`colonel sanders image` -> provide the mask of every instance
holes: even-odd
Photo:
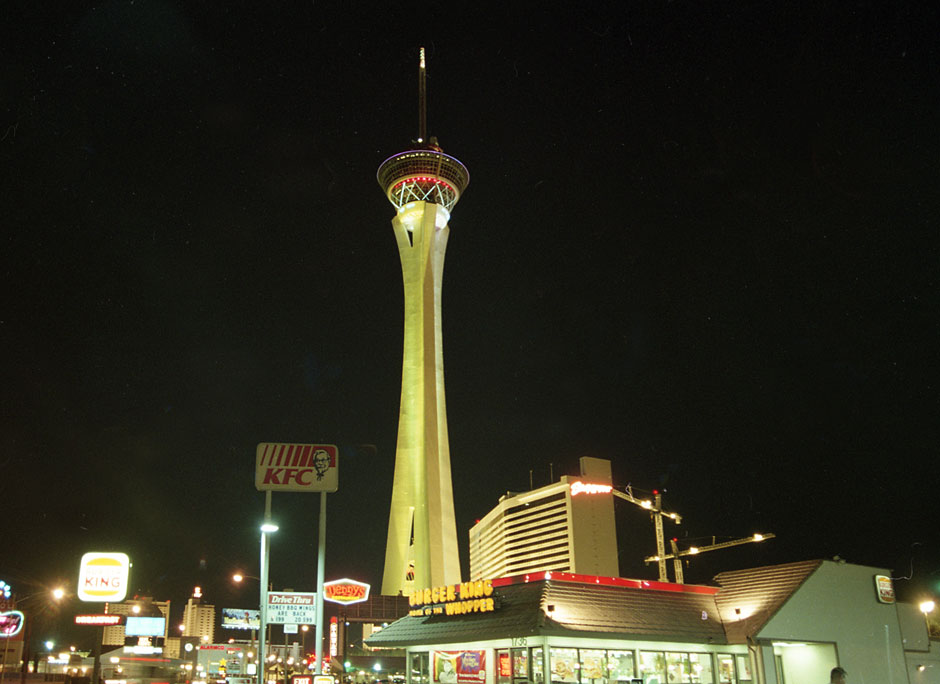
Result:
[[[317,480],[321,480],[329,468],[331,459],[327,451],[322,449],[319,449],[315,451],[313,458],[313,463],[314,469],[317,475]]]

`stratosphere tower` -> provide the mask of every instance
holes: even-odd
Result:
[[[425,54],[421,47],[419,63],[419,135],[415,146],[384,161],[377,171],[377,181],[396,210],[392,223],[401,261],[404,287],[404,336],[400,412],[391,505],[382,589],[382,595],[408,594],[414,589],[456,583],[461,580],[458,552],[444,389],[441,316],[442,277],[450,214],[469,183],[469,172],[461,162],[443,152],[434,138],[427,139],[426,120]]]

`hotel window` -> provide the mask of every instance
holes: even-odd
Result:
[[[552,647],[550,650],[550,657],[551,677],[553,684],[566,683],[576,683],[579,681],[578,674],[579,665],[577,649],[573,648],[558,648]]]
[[[664,652],[658,652],[640,651],[640,655],[639,672],[644,684],[666,684],[665,664],[666,665]]]
[[[718,684],[734,684],[735,680],[735,669],[734,656],[731,654],[717,654],[718,674]]]
[[[580,649],[580,672],[581,684],[607,684],[607,678],[606,653],[604,650]]]
[[[630,682],[635,676],[634,654],[633,651],[607,651],[608,680],[611,682],[619,682],[623,681]]]

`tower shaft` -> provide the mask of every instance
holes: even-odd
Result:
[[[439,204],[416,200],[402,207],[392,222],[401,259],[404,287],[404,334],[401,401],[393,487],[382,591],[385,595],[408,593],[413,589],[460,582],[444,387],[441,318],[441,290],[444,259],[449,230],[449,211]]]

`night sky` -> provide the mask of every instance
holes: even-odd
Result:
[[[251,607],[256,588],[235,589],[227,578],[236,570],[256,575],[263,495],[254,489],[254,446],[263,441],[336,443],[341,449],[340,492],[329,497],[327,579],[347,576],[380,584],[394,459],[400,385],[403,299],[391,208],[374,178],[378,165],[417,137],[417,47],[428,52],[429,132],[470,170],[471,184],[452,214],[442,297],[446,392],[461,561],[467,568],[467,530],[504,495],[577,471],[579,456],[609,458],[617,486],[664,490],[665,506],[684,515],[679,547],[770,531],[777,539],[695,558],[686,579],[705,583],[720,570],[834,556],[891,570],[901,598],[940,597],[940,540],[937,533],[940,299],[938,292],[938,16],[918,3],[577,3],[563,11],[542,3],[469,4],[459,13],[409,4],[209,2],[124,1],[5,4],[0,65],[0,210],[3,305],[0,309],[0,500],[3,510],[0,575],[24,596],[64,580],[74,586],[82,552],[125,551],[133,558],[133,592],[173,601],[176,614],[196,583],[216,606]],[[314,590],[318,496],[275,494],[271,574],[275,587]],[[648,514],[618,503],[622,575],[655,578],[642,559],[656,550]],[[65,629],[75,603],[43,628]]]

